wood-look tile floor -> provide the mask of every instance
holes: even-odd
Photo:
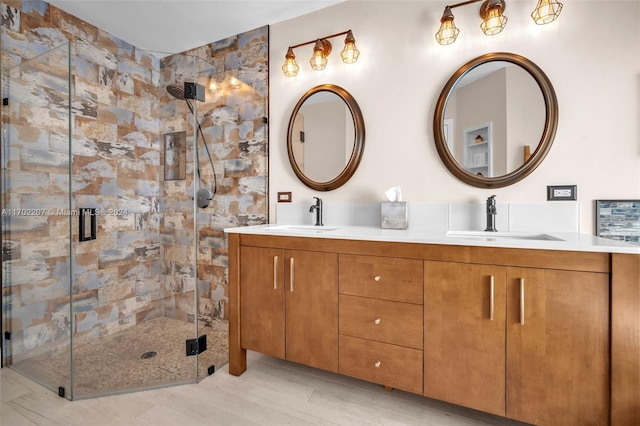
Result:
[[[0,369],[1,392],[0,425],[5,426],[39,425],[90,426],[151,425],[157,426],[208,425],[416,425],[424,426],[521,425],[505,419],[443,403],[400,391],[386,391],[381,386],[303,366],[254,353],[249,353],[248,370],[240,377],[230,376],[226,366],[199,383],[75,401],[69,401],[7,368]]]

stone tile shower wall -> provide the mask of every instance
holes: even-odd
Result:
[[[163,182],[163,134],[185,122],[191,127],[183,104],[179,119],[168,115],[166,84],[174,81],[177,75],[187,76],[178,55],[161,60],[40,0],[2,2],[2,70],[6,70],[70,40],[72,55],[72,163],[73,207],[96,207],[116,212],[98,217],[98,239],[87,242],[78,242],[77,220],[73,220],[73,260],[58,249],[65,237],[58,224],[69,217],[50,217],[45,225],[49,238],[36,248],[29,234],[4,235],[12,256],[3,256],[3,266],[24,264],[24,282],[14,282],[6,291],[3,285],[3,309],[26,314],[12,327],[30,336],[27,350],[53,340],[70,322],[65,284],[56,274],[73,266],[74,342],[80,345],[157,316],[168,316],[192,321],[195,285],[201,294],[198,303],[203,319],[226,318],[227,282],[227,253],[222,231],[223,227],[267,222],[267,192],[266,128],[261,119],[266,116],[267,92],[267,27],[189,51],[214,64],[221,71],[220,78],[234,76],[242,83],[236,89],[209,98],[198,113],[217,168],[218,194],[211,206],[198,214],[198,283],[193,272],[193,209],[191,200],[193,153],[188,157],[187,177],[191,180]],[[42,180],[28,179],[10,197],[15,206],[61,203],[67,179],[65,174],[49,163],[42,166]],[[68,148],[64,136],[43,137],[44,122],[21,133],[23,142],[42,145],[42,157],[48,162],[63,161]],[[207,159],[201,152],[201,168],[204,182],[212,180]],[[128,215],[117,214],[119,209],[129,211]]]
[[[3,188],[15,188],[13,192],[3,192],[2,216],[3,242],[3,281],[12,283],[12,287],[3,287],[3,309],[10,309],[13,313],[10,324],[4,329],[13,332],[8,355],[14,353],[16,362],[38,350],[48,350],[67,343],[69,338],[68,322],[70,301],[69,286],[70,219],[63,214],[50,214],[42,208],[64,211],[69,209],[68,187],[69,161],[68,151],[51,149],[51,145],[58,146],[56,142],[65,140],[68,133],[69,46],[65,45],[17,69],[12,69],[5,83],[11,94],[11,103],[2,110],[5,133],[12,141],[11,147],[3,151]],[[42,78],[43,72],[47,73],[47,79]]]
[[[54,340],[70,324],[68,280],[58,279],[72,266],[75,344],[80,345],[131,326],[147,318],[161,315],[162,283],[159,256],[159,160],[157,99],[159,60],[96,28],[44,2],[25,1],[2,3],[2,69],[8,69],[66,42],[71,41],[72,103],[72,208],[89,207],[104,209],[98,219],[97,240],[78,242],[78,220],[73,218],[72,258],[54,249],[68,241],[68,233],[58,231],[61,223],[68,223],[70,217],[60,214],[47,217],[44,233],[50,240],[34,240],[30,236],[15,233],[4,236],[14,247],[41,246],[28,251],[12,250],[11,259],[3,259],[6,267],[14,270],[11,277],[22,276],[22,280],[12,281],[8,296],[14,332],[23,334],[25,351]],[[14,129],[22,144],[37,145],[37,152],[31,156],[41,161],[37,168],[25,162],[24,148],[20,154],[20,167],[48,174],[49,187],[39,187],[35,180],[18,187],[9,182],[8,192],[14,205],[42,208],[68,206],[68,145],[65,130],[60,130],[55,134],[43,130],[51,127],[52,114],[41,114],[29,123],[30,128]],[[52,78],[50,69],[44,67],[37,76],[40,81],[26,83],[36,97],[39,84],[46,86]],[[60,108],[67,106],[67,99],[59,97]],[[23,124],[24,116],[10,122]],[[52,253],[56,253],[56,263],[52,264]],[[24,291],[34,286],[38,292]]]
[[[217,193],[208,208],[198,210],[197,224],[198,248],[197,284],[192,269],[194,253],[193,239],[190,233],[193,228],[194,214],[191,199],[195,156],[192,150],[187,151],[187,178],[183,181],[163,181],[161,200],[162,211],[166,210],[161,219],[161,236],[163,267],[166,289],[173,292],[173,296],[165,299],[165,314],[188,320],[193,320],[193,286],[198,285],[198,304],[200,319],[206,323],[212,319],[228,319],[227,303],[228,299],[227,252],[223,229],[227,227],[267,223],[268,202],[267,195],[267,126],[264,119],[267,115],[268,77],[268,27],[263,27],[185,52],[203,59],[214,67],[198,72],[198,83],[204,86],[206,100],[197,104],[197,115],[216,170]],[[162,134],[187,130],[187,135],[194,135],[192,118],[184,102],[165,103],[161,95]],[[190,75],[188,68],[193,65],[184,56],[164,58],[161,65],[161,76],[163,83],[182,83]],[[198,141],[199,148],[201,185],[213,191],[214,176],[202,140]],[[194,147],[192,138],[188,140],[188,147]]]

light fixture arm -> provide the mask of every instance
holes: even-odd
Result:
[[[328,36],[320,38],[321,39],[315,39],[305,42],[294,45],[289,47],[290,49],[294,49],[303,46],[311,44],[315,44],[318,40],[324,41],[328,39],[348,34],[351,30],[346,30],[348,31],[345,31]],[[480,0],[472,0],[475,1],[482,1]]]
[[[470,0],[463,2],[452,5],[449,5],[444,8],[448,8],[452,9],[458,7],[464,6],[470,4],[476,3],[485,0]]]
[[[488,6],[490,2],[489,0],[470,0],[463,2],[452,5],[446,6],[445,8],[453,9],[453,8],[465,6],[470,4],[477,3],[483,1],[484,3],[480,9],[479,13],[482,19],[485,19],[487,15]],[[501,4],[503,12],[506,7],[505,0],[498,0]]]

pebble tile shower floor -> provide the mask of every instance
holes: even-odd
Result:
[[[74,354],[74,397],[86,397],[154,387],[171,384],[194,382],[196,356],[186,356],[185,341],[196,337],[194,333],[194,324],[159,316],[131,328],[75,349]],[[214,365],[216,370],[228,363],[228,323],[224,321],[214,321],[198,328],[198,336],[207,334],[207,350],[198,356],[198,379],[206,378],[208,368]],[[45,354],[34,357],[14,365],[18,370],[37,381],[51,384],[66,383],[69,370],[69,356],[67,352],[56,355]],[[156,352],[156,355],[143,357],[147,352]]]

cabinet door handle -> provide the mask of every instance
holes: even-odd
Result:
[[[290,292],[293,292],[294,290],[294,260],[293,256],[290,260]]]
[[[381,276],[375,276],[374,279],[377,283],[378,282],[381,280]]]
[[[379,361],[375,362],[374,366],[377,368],[379,368],[381,364],[381,363],[382,362]]]
[[[495,288],[494,275],[490,276],[490,320],[493,321],[494,319],[495,299]]]
[[[374,322],[376,325],[380,324],[381,320],[381,318],[378,318],[374,320]]]
[[[278,256],[274,256],[273,271],[273,280],[274,290],[277,290],[277,279],[278,261],[279,257]]]
[[[524,278],[520,278],[520,324],[524,326],[525,320],[525,282]]]

